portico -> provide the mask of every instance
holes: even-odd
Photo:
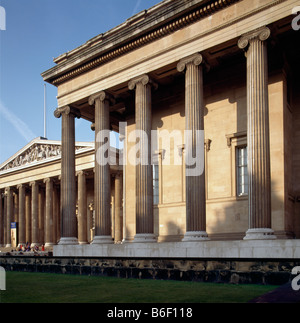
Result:
[[[44,245],[46,249],[52,249],[55,244],[70,242],[69,239],[61,239],[66,235],[61,224],[62,216],[60,210],[65,214],[62,208],[61,200],[65,198],[61,173],[61,159],[62,145],[60,141],[53,141],[42,138],[36,138],[8,160],[1,170],[0,207],[0,219],[1,223],[0,232],[0,246],[14,250],[18,246],[25,246],[28,242],[33,248],[36,244],[39,248]],[[73,188],[74,212],[70,221],[74,221],[74,237],[72,241],[80,244],[86,244],[92,241],[95,234],[94,197],[93,183],[94,175],[94,144],[86,142],[74,142],[74,178]],[[110,166],[109,173],[113,184],[109,196],[108,207],[114,223],[114,199],[119,201],[122,197],[122,191],[119,187],[116,195],[114,188],[115,175],[122,173],[118,165]],[[13,221],[17,223],[17,245],[12,244],[10,225]],[[118,160],[118,152],[114,149],[114,153]],[[114,228],[111,236],[114,236]],[[119,225],[118,231],[122,230]]]

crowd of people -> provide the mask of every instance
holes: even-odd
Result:
[[[38,245],[35,245],[31,247],[30,243],[28,242],[27,241],[26,245],[24,245],[20,244],[17,249],[17,251],[22,252],[32,252],[45,251],[44,245],[41,246],[41,250],[40,250]]]

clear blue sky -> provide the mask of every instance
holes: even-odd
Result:
[[[0,4],[6,11],[6,30],[0,30],[0,164],[9,158],[33,139],[44,134],[44,83],[40,74],[54,65],[53,58],[58,56],[81,45],[94,36],[107,31],[123,22],[131,16],[160,2],[160,0],[0,0]],[[51,140],[61,140],[61,120],[54,117],[53,112],[57,106],[56,96],[57,88],[47,83],[46,87],[47,97],[47,138]],[[76,122],[76,141],[90,141],[94,140],[94,134],[90,129],[90,123],[79,118]]]

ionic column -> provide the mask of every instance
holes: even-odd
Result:
[[[19,221],[18,225],[19,237],[19,241],[18,245],[20,246],[21,245],[25,246],[26,242],[26,233],[25,214],[25,188],[24,184],[21,184],[17,186],[19,193]]]
[[[44,210],[45,200],[45,195],[44,188],[40,188],[39,195],[38,207],[39,211],[38,210],[39,218],[38,222],[39,224],[39,242],[40,244],[44,244],[45,240],[44,233],[44,222],[45,214]]]
[[[31,240],[31,202],[31,191],[29,190],[26,192],[25,190],[25,235],[26,243],[29,242],[30,244]]]
[[[94,244],[113,243],[111,231],[110,196],[111,198],[110,168],[106,149],[103,147],[110,149],[109,144],[110,119],[109,118],[109,108],[111,97],[106,92],[102,91],[92,95],[89,99],[89,105],[95,105],[95,160],[94,195],[95,223],[95,235],[92,243]]]
[[[59,202],[59,192],[58,187],[53,181],[53,214],[52,216],[53,222],[52,228],[53,226],[53,238],[52,240],[54,244],[58,244],[57,243],[59,239],[59,227],[60,223],[59,218],[59,209],[60,211]]]
[[[14,211],[13,221],[11,222],[19,222],[18,216],[19,212],[18,210],[19,206],[19,196],[16,190],[13,195]]]
[[[84,171],[80,171],[77,173],[78,179],[78,238],[79,244],[86,244],[88,243],[87,234],[87,205],[86,184],[86,175]]]
[[[7,205],[7,193],[5,188],[3,195],[3,247],[7,246],[6,245],[6,240],[7,236],[6,231],[6,221]]]
[[[9,186],[6,190],[7,194],[7,203],[6,222],[6,247],[11,247],[11,223],[13,216],[13,192],[11,188]]]
[[[31,247],[35,247],[34,246],[39,244],[39,239],[38,220],[38,201],[39,187],[38,182],[34,181],[30,183],[32,193],[31,196],[31,224],[32,228],[31,232],[32,236],[31,241]]]
[[[54,113],[55,117],[59,118],[62,115],[62,143],[61,166],[61,222],[62,220],[61,229],[61,238],[58,244],[77,244],[78,242],[76,235],[76,189],[75,166],[75,117],[80,118],[80,111],[69,106],[66,106],[61,108],[57,108]]]
[[[136,165],[136,234],[134,238],[134,242],[156,242],[157,240],[154,234],[153,201],[153,174],[151,156],[151,131],[152,127],[151,86],[156,86],[151,80],[148,75],[142,75],[130,81],[128,85],[130,90],[135,89],[135,112],[136,132],[139,139],[137,146],[139,156],[139,160]]]
[[[267,45],[266,41],[270,35],[270,31],[266,26],[247,34],[240,38],[238,42],[239,48],[246,50],[247,64],[247,138],[248,160],[248,183],[249,187],[248,194],[249,216],[249,228],[244,239],[274,239],[275,237],[271,228],[271,199],[270,164],[269,129],[269,113],[268,90],[268,75],[267,52]]]
[[[4,241],[4,219],[3,212],[4,214],[3,201],[3,194],[1,190],[0,191],[0,245],[2,248]]]
[[[45,204],[46,208],[45,215],[45,247],[54,245],[53,240],[53,181],[51,178],[47,178],[43,180],[46,185]]]
[[[115,243],[117,242],[121,242],[123,237],[123,221],[121,209],[122,209],[122,175],[118,172],[115,176],[115,226]]]
[[[186,232],[183,241],[193,241],[208,240],[208,236],[206,230],[206,197],[205,192],[204,145],[204,110],[203,87],[203,59],[201,54],[197,53],[179,61],[176,69],[180,72],[185,71],[185,148],[185,158],[186,168],[185,172],[186,184]],[[194,159],[194,164],[190,163]]]

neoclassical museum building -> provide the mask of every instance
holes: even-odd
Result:
[[[54,255],[75,256],[177,257],[263,257],[300,258],[300,9],[298,0],[164,0],[151,8],[133,16],[120,25],[89,40],[79,47],[55,58],[53,67],[42,73],[43,80],[57,87],[57,109],[53,112],[62,129],[61,141],[57,142],[41,138],[35,139],[0,166],[0,244],[8,245],[12,244],[10,231],[11,223],[17,222],[17,243],[25,243],[53,245]],[[95,133],[95,143],[75,142],[75,118],[82,118],[89,121]],[[110,130],[119,133],[122,149],[110,148],[109,139]]]

